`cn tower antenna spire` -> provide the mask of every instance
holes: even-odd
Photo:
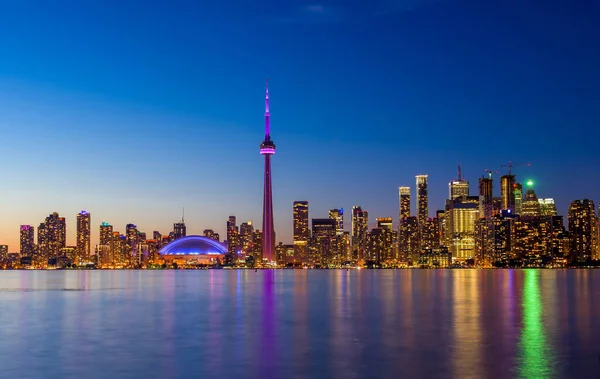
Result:
[[[266,79],[266,87],[265,108],[265,140],[269,141],[270,139],[270,120],[269,101],[268,80],[268,76]]]

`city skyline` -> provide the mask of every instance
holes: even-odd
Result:
[[[326,1],[311,7],[297,1],[279,5],[269,1],[251,6],[236,2],[235,12],[222,5],[187,5],[189,13],[159,3],[152,10],[130,2],[108,12],[92,4],[70,7],[67,2],[30,8],[13,1],[0,16],[5,53],[1,53],[0,124],[4,145],[0,152],[4,185],[0,193],[0,242],[17,251],[20,225],[37,225],[54,211],[66,218],[68,245],[75,245],[76,216],[83,208],[92,214],[92,246],[97,243],[100,222],[108,222],[121,232],[132,222],[148,233],[157,230],[168,234],[184,206],[190,235],[211,227],[223,236],[228,215],[260,225],[263,161],[256,157],[256,141],[263,136],[262,79],[271,76],[279,153],[273,162],[274,214],[278,242],[292,243],[292,203],[296,200],[309,200],[312,218],[326,218],[329,209],[359,205],[371,214],[370,228],[377,217],[392,217],[397,225],[398,186],[411,186],[412,211],[415,215],[414,175],[428,173],[429,217],[442,208],[458,163],[473,192],[486,169],[496,171],[509,161],[533,165],[514,169],[520,184],[532,178],[538,198],[554,198],[560,214],[565,215],[572,200],[588,198],[597,202],[600,177],[593,163],[600,158],[592,144],[600,139],[598,101],[600,56],[589,46],[598,46],[600,38],[590,15],[598,13],[595,3],[569,7],[567,2],[539,5],[519,2],[520,14],[508,11],[512,3],[418,2],[410,9],[391,9],[382,1],[373,6],[385,14],[364,13],[358,2],[337,3]],[[61,31],[52,27],[53,14],[65,21]],[[145,14],[141,21],[123,17],[133,12]],[[498,196],[500,175],[494,175],[494,196]]]

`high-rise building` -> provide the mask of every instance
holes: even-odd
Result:
[[[576,200],[571,203],[568,212],[568,221],[569,231],[571,235],[571,260],[579,262],[584,262],[592,257],[593,251],[594,230],[596,222],[594,201],[587,199]]]
[[[0,245],[0,261],[3,261],[8,259],[8,245]]]
[[[34,237],[34,227],[30,225],[20,225],[20,253],[22,257],[29,257],[33,256],[35,248]]]
[[[214,240],[218,242],[220,241],[220,236],[217,232],[216,234],[213,229],[207,229],[203,230],[203,236]]]
[[[100,226],[100,233],[99,244],[96,250],[102,255],[100,260],[103,266],[108,266],[113,265],[115,260],[114,251],[114,247],[113,226],[106,222],[102,222]]]
[[[269,101],[268,82],[267,80],[265,106],[265,138],[260,147],[260,154],[265,156],[264,181],[263,212],[263,223],[262,227],[263,231],[263,244],[262,242],[263,251],[262,258],[268,262],[272,262],[274,259],[273,253],[275,249],[275,234],[273,216],[272,186],[271,177],[271,157],[275,152],[275,145],[270,136],[270,118]]]
[[[411,263],[416,264],[419,259],[420,250],[419,247],[419,232],[418,217],[412,216],[401,219],[398,235],[398,244],[399,260],[408,264]]]
[[[462,260],[474,258],[474,252],[475,222],[479,217],[479,196],[472,196],[474,197],[459,198],[447,201],[445,213],[446,221],[446,243],[452,255],[455,259]]]
[[[296,259],[301,262],[306,262],[308,257],[308,243],[310,238],[309,219],[309,208],[308,201],[294,201],[293,206],[293,240]]]
[[[393,226],[392,224],[393,222],[392,217],[380,217],[376,219],[378,229],[379,228],[381,228],[390,232],[394,231],[393,230]]]
[[[364,210],[359,206],[353,206],[352,211],[352,259],[357,260],[362,258],[366,249],[367,238],[368,228],[368,211]]]
[[[399,220],[402,220],[404,218],[410,217],[411,213],[410,194],[410,187],[403,186],[405,187],[399,187]]]
[[[523,211],[523,191],[522,184],[520,183],[515,183],[513,192],[514,196],[515,208],[514,210],[516,214],[521,215]]]
[[[90,261],[91,255],[91,217],[90,213],[85,211],[81,211],[77,216],[77,239],[76,250],[75,263],[87,262]]]
[[[507,210],[511,213],[515,213],[515,198],[514,194],[515,180],[515,175],[502,175],[501,178],[501,192],[502,202],[501,206],[503,210]]]
[[[558,216],[558,212],[553,198],[548,198],[546,199],[538,199],[538,201],[540,205],[540,211],[542,216]]]
[[[227,237],[228,253],[226,259],[227,263],[233,263],[237,254],[239,250],[239,234],[235,216],[229,216],[226,226]]]
[[[136,258],[138,255],[139,235],[137,227],[135,224],[127,224],[126,227],[124,254],[125,264],[137,264]]]
[[[437,249],[440,245],[441,241],[440,234],[440,224],[438,218],[429,218],[423,226],[421,230],[420,246],[420,250],[427,249]]]
[[[61,249],[66,247],[66,225],[65,218],[61,217],[55,212],[48,216],[38,229],[39,263],[45,265],[48,259],[58,257]]]
[[[262,244],[264,240],[262,231],[258,230],[254,231],[253,239],[254,243],[253,256],[255,260],[255,262],[262,262],[263,246]]]
[[[344,228],[344,212],[343,208],[340,209],[335,209],[329,210],[329,218],[332,219],[336,220],[337,225],[336,230],[336,234],[340,236],[343,232]]]
[[[526,193],[525,199],[522,204],[522,210],[519,214],[526,217],[534,217],[541,216],[541,208],[540,203],[533,189],[529,188]]]
[[[416,175],[417,200],[417,215],[419,224],[427,222],[428,216],[428,175]]]
[[[487,218],[492,217],[493,213],[493,181],[491,177],[487,178],[483,177],[479,179],[479,213],[480,217]]]
[[[336,236],[338,224],[335,219],[318,219],[312,218],[312,227],[311,240],[309,248],[309,264],[316,266],[325,266],[334,265],[338,263],[336,259],[337,255],[337,249]]]
[[[458,179],[454,180],[449,183],[449,200],[453,200],[457,198],[469,196],[469,182],[465,180],[462,175],[461,167],[462,166],[458,165]]]
[[[186,236],[186,225],[183,218],[180,222],[176,223],[173,224],[173,228],[174,240],[177,239],[181,238]]]
[[[242,253],[245,256],[253,255],[253,244],[254,228],[251,220],[245,222],[240,225],[239,232],[239,246]]]

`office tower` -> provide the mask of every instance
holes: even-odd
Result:
[[[139,235],[138,234],[137,226],[133,224],[126,224],[125,241],[125,255],[124,253],[125,264],[137,264],[136,258],[138,254]]]
[[[48,259],[49,251],[49,247],[47,235],[46,230],[46,223],[40,223],[38,227],[37,236],[37,250],[34,256],[34,260],[36,265],[42,265]]]
[[[310,236],[309,221],[309,214],[308,201],[294,201],[293,206],[293,240],[295,251],[295,256],[298,261],[307,262],[308,252],[308,244]]]
[[[253,240],[254,228],[251,220],[245,222],[240,225],[239,232],[239,247],[241,251],[244,256],[248,256],[253,254]]]
[[[515,198],[514,194],[515,180],[515,175],[502,175],[501,178],[501,192],[502,202],[501,206],[503,210],[507,210],[511,213],[515,213]]]
[[[335,259],[337,247],[336,242],[336,236],[338,224],[335,219],[318,219],[312,218],[312,227],[311,240],[309,248],[309,264],[316,266],[327,266],[336,264]]]
[[[262,226],[263,232],[263,244],[262,242],[263,251],[262,258],[269,262],[273,261],[273,253],[275,249],[275,236],[273,216],[271,170],[271,157],[275,152],[275,145],[270,136],[270,120],[269,101],[268,82],[267,80],[265,106],[265,138],[260,147],[260,154],[265,156],[264,175],[263,217],[263,222]]]
[[[20,225],[20,253],[21,257],[29,257],[33,256],[34,251],[35,247],[34,240],[34,227],[30,225]]]
[[[229,216],[226,226],[227,250],[228,252],[225,258],[226,264],[233,264],[236,260],[237,255],[239,251],[239,245],[240,245],[238,228],[236,222],[236,216]]]
[[[529,188],[526,193],[525,199],[522,204],[522,212],[517,214],[527,217],[535,217],[542,216],[540,203],[533,189]]]
[[[489,179],[484,177],[480,178],[478,183],[479,191],[479,211],[480,217],[486,218],[490,218],[493,214],[493,181],[490,175]]]
[[[181,221],[177,223],[174,223],[173,230],[173,240],[175,240],[186,236],[186,225],[184,221],[184,217],[182,217]]]
[[[522,214],[523,210],[523,195],[522,184],[520,183],[515,183],[514,186],[514,192],[513,190],[515,205],[515,213],[519,215]]]
[[[254,243],[253,250],[253,255],[255,262],[262,262],[263,246],[262,244],[264,240],[262,231],[259,230],[255,230],[254,233],[253,239]]]
[[[571,203],[568,212],[568,225],[571,236],[571,261],[584,262],[592,257],[593,249],[594,230],[596,222],[594,201],[587,199],[576,200]]]
[[[381,217],[376,219],[378,229],[379,228],[381,228],[391,232],[393,231],[392,221],[392,217]]]
[[[335,209],[329,210],[329,218],[332,219],[336,220],[337,223],[336,232],[337,235],[341,235],[343,233],[344,227],[344,223],[343,218],[344,212],[343,208],[339,209]]]
[[[364,210],[359,206],[353,206],[352,211],[352,249],[353,255],[352,259],[356,260],[362,258],[364,254],[366,247],[368,228],[368,211]]]
[[[446,201],[445,217],[446,219],[446,241],[453,257],[458,260],[462,260],[469,259],[474,257],[474,252],[475,222],[479,217],[479,196],[460,198]]]
[[[405,218],[410,217],[411,213],[410,196],[410,187],[399,187],[399,220]]]
[[[351,239],[350,232],[346,231],[336,237],[337,241],[337,252],[339,256],[340,261],[346,262],[351,260]]]
[[[60,250],[66,246],[66,223],[64,218],[60,217],[58,213],[54,212],[48,216],[38,229],[39,261],[44,266],[48,259],[59,256]]]
[[[538,199],[540,206],[540,211],[542,216],[558,216],[558,212],[553,198],[548,198],[546,199]]]
[[[398,235],[398,242],[399,260],[409,265],[411,264],[416,264],[419,259],[419,230],[418,219],[416,216],[412,216],[401,219]]]
[[[91,257],[91,217],[90,212],[82,211],[77,214],[77,232],[76,251],[76,255],[74,258],[74,263],[88,262]]]
[[[419,224],[427,222],[428,216],[428,175],[416,175],[417,200],[417,215]]]
[[[279,242],[276,248],[276,259],[278,267],[283,267],[290,263],[294,263],[294,245],[289,245]]]
[[[367,248],[364,260],[375,262],[378,264],[391,264],[396,258],[394,250],[394,233],[391,224],[391,218],[385,218],[381,219],[378,219],[378,227],[372,229],[367,235]]]
[[[489,219],[481,218],[475,222],[475,239],[474,256],[478,265],[484,267],[501,266],[506,263],[509,257],[511,249],[511,233],[514,228],[513,225],[516,218],[504,218],[497,215]]]
[[[438,218],[429,218],[425,223],[422,228],[421,232],[420,245],[420,250],[427,249],[437,249],[440,245],[441,241],[440,234],[440,224]]]
[[[102,222],[100,226],[99,244],[96,249],[101,255],[100,260],[103,266],[108,266],[114,264],[114,247],[113,226],[106,222]]]
[[[8,259],[8,245],[0,245],[0,261],[4,261]]]
[[[525,267],[532,266],[539,266],[538,260],[542,257],[546,257],[550,255],[552,249],[551,240],[551,226],[550,224],[551,218],[547,217],[533,216],[522,216],[514,220],[511,240],[511,251],[512,255],[523,262]]]
[[[207,229],[203,230],[203,236],[214,240],[218,242],[220,241],[220,236],[217,232],[216,234],[213,229]]]
[[[458,176],[457,180],[454,180],[449,183],[449,200],[453,200],[457,198],[469,196],[469,182],[465,180],[462,175],[461,167],[462,166],[458,165]]]

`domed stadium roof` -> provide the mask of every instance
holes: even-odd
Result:
[[[227,248],[222,244],[209,238],[201,236],[192,235],[180,238],[166,245],[160,249],[159,254],[164,255],[186,256],[201,255],[222,255],[227,253]]]

